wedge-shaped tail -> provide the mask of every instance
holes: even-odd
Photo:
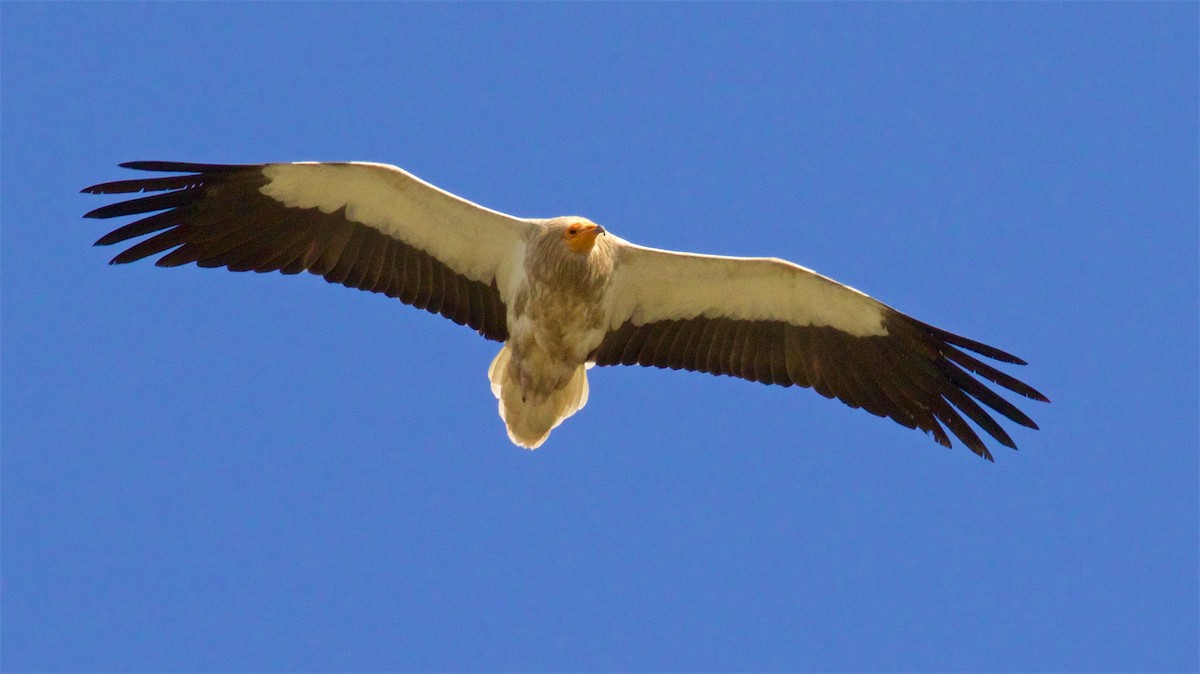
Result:
[[[536,449],[546,440],[553,429],[585,406],[588,399],[589,389],[585,365],[578,366],[566,386],[540,400],[526,399],[520,387],[510,376],[511,350],[506,344],[494,359],[489,368],[489,377],[492,392],[498,400],[499,413],[506,425],[508,436],[515,445],[530,449]]]

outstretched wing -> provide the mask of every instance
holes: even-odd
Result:
[[[441,190],[393,166],[364,163],[304,163],[229,165],[146,161],[121,164],[125,168],[185,174],[102,183],[82,190],[92,194],[162,192],[97,208],[84,217],[99,218],[152,214],[105,234],[96,245],[109,245],[152,234],[112,259],[118,265],[166,252],[155,264],[166,267],[194,263],[203,267],[225,267],[233,271],[298,273],[304,270],[345,286],[382,293],[473,328],[489,339],[506,340],[505,303],[522,263],[525,241],[536,226],[528,221],[489,210]]]
[[[970,373],[1031,399],[1047,401],[1043,394],[965,352],[970,351],[1006,363],[1025,364],[1019,357],[917,321],[855,290],[802,267],[777,259],[704,256],[652,249],[620,241],[612,289],[609,333],[591,356],[598,365],[642,365],[729,375],[761,383],[810,387],[822,395],[932,434],[941,445],[952,446],[943,426],[981,457],[993,457],[963,414],[1003,445],[1015,448],[1013,440],[979,402],[1020,425],[1036,429],[1035,422]]]

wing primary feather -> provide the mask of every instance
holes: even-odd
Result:
[[[1036,430],[1039,428],[1036,423],[1014,405],[966,373],[950,361],[942,359],[937,365],[947,378],[964,391],[1017,424]]]
[[[450,284],[450,279],[446,277],[446,268],[436,260],[432,260],[434,264],[430,265],[433,272],[433,289],[430,295],[430,306],[426,307],[426,310],[434,313],[442,313],[444,308],[448,307]]]
[[[85,214],[84,218],[103,219],[178,208],[194,202],[197,198],[194,189],[183,190],[168,192],[118,202],[97,208]]]
[[[894,413],[888,415],[891,419],[907,427],[925,429],[936,422],[918,393],[922,389],[910,383],[902,365],[894,360],[889,352],[879,340],[867,340],[864,347],[867,360],[874,375],[873,380],[876,384],[880,393],[890,401]]]
[[[205,246],[228,245],[233,241],[247,242],[283,226],[277,213],[253,203],[236,212],[207,210],[203,211],[191,206],[179,210],[181,217],[179,222],[180,226],[189,228],[189,242]]]
[[[774,322],[756,322],[754,356],[756,375],[760,383],[767,385],[776,384],[772,361],[772,353],[774,346]]]
[[[636,363],[643,366],[653,366],[656,364],[654,358],[664,333],[668,325],[667,320],[650,324],[646,337],[638,354]]]
[[[635,360],[635,364],[646,366],[653,365],[653,354],[657,347],[663,327],[663,322],[654,322],[643,327],[642,333]]]
[[[631,326],[627,323],[609,333],[589,356],[588,360],[598,365],[627,365],[622,360],[621,356],[631,334]]]
[[[214,216],[220,220],[228,221],[228,225],[217,221],[201,222],[197,229],[211,228],[214,233],[220,232],[223,225],[228,227],[221,236],[212,238],[206,245],[213,252],[197,261],[198,265],[205,267],[227,267],[230,271],[241,272],[253,270],[281,252],[273,244],[281,237],[287,237],[292,230],[286,221],[268,212],[250,212],[245,220],[229,219],[224,215]]]
[[[779,323],[772,321],[763,321],[756,324],[755,364],[758,382],[769,385],[780,384],[784,382],[777,382],[775,378],[774,353],[775,349],[779,348],[781,340],[776,331]]]
[[[360,230],[360,234],[356,238],[356,247],[353,255],[349,257],[350,263],[347,269],[345,278],[340,282],[345,286],[357,288],[361,287],[362,281],[367,272],[367,267],[376,245],[377,239],[369,230]]]
[[[1003,445],[1015,450],[1017,446],[1006,431],[979,404],[960,389],[951,387],[945,398],[955,407],[963,413],[978,426]]]
[[[446,281],[444,277],[444,267],[435,260],[427,256],[423,256],[429,263],[427,267],[428,271],[426,279],[429,290],[427,303],[423,308],[432,313],[440,313],[445,301],[445,291]]]
[[[638,364],[638,355],[645,340],[648,330],[641,328],[636,328],[631,324],[626,324],[624,328],[626,333],[623,343],[623,347],[617,354],[616,362],[626,365]]]
[[[680,320],[680,330],[674,347],[668,359],[667,367],[674,370],[692,368],[697,360],[696,354],[700,336],[703,331],[705,319],[700,318]]]
[[[698,332],[693,348],[693,354],[691,366],[698,371],[715,374],[709,367],[709,354],[714,340],[714,336],[721,319],[700,318],[694,319],[700,322]]]
[[[685,368],[688,361],[688,351],[697,331],[694,320],[685,319],[674,321],[675,329],[670,348],[664,357],[662,367],[677,370]]]
[[[487,315],[483,295],[483,288],[482,284],[476,283],[470,283],[465,286],[469,294],[468,305],[468,324],[472,325],[479,326],[481,331],[487,328]]]
[[[1019,365],[1027,365],[1025,361],[1016,356],[997,348],[936,327],[906,316],[910,320],[932,335],[944,342],[965,348],[988,357],[1002,362]]]
[[[448,317],[455,311],[456,307],[454,302],[456,286],[454,282],[453,273],[435,261],[434,265],[435,271],[434,301],[432,301],[429,310]]]
[[[129,169],[156,172],[193,173],[225,173],[251,169],[261,169],[262,164],[217,164],[162,161],[149,161],[144,160],[119,163],[120,167]]]
[[[311,243],[310,234],[295,240],[286,248],[281,250],[275,257],[271,258],[267,264],[255,269],[256,272],[264,272],[277,270],[285,275],[299,273],[309,270],[305,257]]]
[[[402,271],[399,265],[404,246],[397,241],[393,240],[389,245],[387,261],[388,269],[384,277],[383,287],[379,290],[387,296],[395,299],[399,299],[402,282]]]
[[[1045,396],[1030,386],[1004,373],[957,348],[942,338],[943,333],[959,341],[971,341],[935,328],[897,312],[893,312],[889,317],[887,324],[889,333],[904,340],[911,349],[928,351],[930,360],[937,360],[939,356],[950,359],[970,371],[1001,386],[1028,398],[1045,402],[1049,402]]]
[[[833,398],[835,393],[830,381],[829,368],[825,362],[826,356],[823,352],[825,348],[825,341],[823,331],[815,328],[807,331],[809,349],[806,355],[806,369],[809,375],[813,390],[827,398]]]
[[[772,336],[768,339],[769,351],[769,366],[773,383],[786,387],[791,386],[793,383],[789,376],[787,368],[787,361],[785,353],[785,339],[786,325],[780,321],[771,324]]]
[[[937,398],[937,403],[933,408],[935,416],[957,437],[973,452],[986,459],[994,462],[994,458],[975,432],[958,413],[951,406],[945,399]]]
[[[162,252],[183,244],[186,240],[184,235],[179,228],[173,228],[160,233],[133,246],[114,257],[109,264],[124,264],[136,261]]]
[[[666,368],[669,361],[680,326],[679,321],[663,321],[661,324],[662,328],[656,345],[649,357],[650,362],[655,366],[661,368]]]
[[[487,324],[488,332],[484,333],[488,338],[503,342],[508,338],[507,322],[507,309],[494,282],[485,288],[485,292],[490,296],[486,304],[491,317]]]
[[[895,364],[891,370],[898,379],[895,389],[897,394],[912,402],[910,409],[923,421],[916,427],[931,434],[937,443],[948,448],[952,447],[952,443],[943,425],[938,411],[947,407],[941,396],[940,389],[931,383],[936,380],[929,375],[933,371],[932,362],[914,359],[906,353],[896,349],[893,342],[882,343],[885,359]]]
[[[473,310],[473,294],[472,287],[477,284],[470,283],[463,278],[458,276],[452,276],[452,281],[455,286],[455,295],[456,299],[454,307],[454,315],[450,318],[455,322],[461,324],[469,324]]]
[[[379,267],[372,286],[368,290],[382,293],[387,295],[391,288],[395,270],[394,261],[399,248],[399,242],[389,237],[384,237],[384,241],[379,262]]]
[[[406,304],[413,304],[420,286],[420,265],[419,254],[414,250],[405,246],[398,257],[397,261],[399,272],[397,281],[399,297]]]
[[[203,175],[195,175],[174,176],[155,178],[146,178],[108,182],[95,185],[84,188],[80,193],[99,194],[114,194],[163,191],[168,190],[197,188],[204,183]]]
[[[878,381],[871,352],[870,338],[850,338],[855,340],[851,353],[841,369],[842,376],[853,389],[861,402],[862,409],[876,416],[893,418],[903,424],[903,417],[884,392]]]
[[[110,232],[96,241],[94,245],[99,246],[105,246],[146,235],[178,224],[183,216],[181,209],[155,214],[132,222]]]
[[[381,292],[390,281],[391,261],[393,254],[392,246],[394,239],[385,235],[379,235],[376,251],[369,274],[364,279],[364,290],[374,292]]]
[[[745,335],[747,324],[742,321],[729,321],[730,325],[726,344],[724,350],[724,372],[736,377],[745,377],[742,360],[745,343]]]
[[[429,306],[433,288],[432,287],[432,261],[428,256],[417,254],[416,257],[418,262],[417,269],[419,277],[417,289],[412,306],[420,309],[424,309]]]
[[[745,359],[749,328],[752,324],[745,321],[731,321],[732,325],[730,331],[729,346],[727,355],[728,359],[728,371],[733,376],[746,379],[754,382],[752,370],[748,371],[747,365],[752,367],[752,363],[747,363]]]
[[[325,249],[329,245],[331,231],[336,228],[331,228],[323,218],[313,218],[311,232],[304,251],[301,256],[305,268],[311,273],[322,277],[325,271],[317,267],[321,260]]]
[[[716,319],[711,340],[706,357],[707,371],[714,374],[723,375],[732,375],[728,362],[728,345],[733,327],[733,321],[722,319]]]
[[[646,337],[638,354],[637,364],[644,366],[655,366],[654,355],[661,341],[661,337],[667,325],[667,321],[662,321],[649,324]]]
[[[155,261],[155,266],[167,268],[180,266],[194,262],[204,253],[203,248],[192,243],[186,243]]]
[[[1024,397],[1043,402],[1049,402],[1048,398],[1034,388],[1010,375],[1006,374],[960,350],[952,347],[948,347],[942,351],[946,357],[968,370]]]
[[[469,323],[472,311],[472,295],[471,288],[473,284],[469,283],[461,277],[452,274],[449,279],[454,287],[453,294],[455,299],[452,305],[453,313],[445,315],[454,322],[461,325]]]
[[[371,271],[371,263],[380,244],[380,238],[373,231],[365,230],[359,238],[360,246],[353,257],[354,262],[343,284],[349,287],[362,288]]]
[[[326,242],[321,251],[318,260],[312,267],[313,273],[320,275],[330,282],[335,282],[331,276],[341,260],[357,229],[344,227],[334,227],[328,232]]]
[[[308,223],[301,213],[298,217],[286,225],[279,223],[270,228],[270,234],[267,238],[260,233],[253,239],[259,248],[236,263],[228,266],[231,271],[246,271],[265,272],[282,270],[298,260],[308,248],[312,233]]]
[[[337,261],[324,277],[330,282],[344,284],[353,272],[355,265],[363,246],[363,240],[366,236],[364,232],[356,228],[350,228],[347,240]]]
[[[933,420],[933,424],[926,429],[933,437],[936,442],[943,447],[952,448],[952,443],[946,431],[936,413],[930,407],[929,413]]]
[[[283,265],[278,269],[279,273],[286,275],[294,275],[305,271],[302,261],[298,259],[295,259]],[[269,270],[261,270],[265,272]]]
[[[856,395],[855,384],[853,380],[847,376],[843,362],[845,356],[838,347],[838,342],[842,335],[825,330],[817,329],[821,333],[821,339],[828,349],[824,354],[823,363],[823,371],[827,373],[827,377],[830,389],[833,395],[851,407],[857,409],[863,407],[862,396]]]
[[[759,333],[762,323],[758,321],[742,321],[743,329],[743,338],[741,346],[741,366],[747,380],[762,383],[768,383],[763,380],[759,362],[760,352],[760,346]]]
[[[372,235],[374,241],[370,255],[363,258],[364,272],[359,284],[354,286],[366,291],[375,291],[382,275],[384,267],[384,260],[387,254],[389,237],[378,235]]]
[[[783,349],[788,377],[794,384],[804,387],[812,387],[811,380],[807,372],[805,363],[808,349],[806,330],[785,324],[783,328]]]

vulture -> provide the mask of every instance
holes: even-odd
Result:
[[[110,245],[148,236],[120,252],[110,263],[122,264],[161,254],[157,266],[224,267],[232,271],[311,273],[348,287],[377,292],[467,326],[502,345],[487,373],[511,442],[531,450],[544,443],[553,428],[587,404],[590,366],[639,365],[727,375],[765,384],[808,387],[825,396],[929,434],[941,445],[951,447],[951,433],[978,456],[994,459],[968,419],[1002,445],[1017,447],[991,412],[1034,430],[1036,423],[982,380],[1032,400],[1047,401],[1040,392],[980,359],[1023,365],[1024,361],[1004,351],[924,323],[832,279],[782,259],[729,257],[669,251],[634,245],[584,217],[520,218],[485,208],[433,186],[394,166],[360,162],[311,162],[240,165],[139,161],[120,166],[160,175],[97,184],[82,191],[93,194],[152,193],[106,205],[86,213],[87,218],[141,217],[102,236],[95,245]]]

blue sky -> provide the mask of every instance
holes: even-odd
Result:
[[[891,670],[1186,671],[1198,663],[1197,10],[1196,3],[960,4],[4,4],[2,10],[2,662],[5,671],[396,670]],[[509,445],[485,379],[496,345],[439,317],[317,279],[105,264],[115,251],[90,246],[110,224],[79,218],[106,200],[77,193],[85,185],[132,176],[114,165],[132,159],[234,162],[353,159],[394,163],[469,199],[520,216],[585,215],[635,243],[702,252],[785,257],[852,285],[926,321],[1017,353],[1031,364],[1014,371],[1055,402],[1023,405],[1043,430],[1012,429],[1020,452],[999,448],[995,464],[809,392],[686,373],[628,368],[592,370],[590,403],[533,454]]]

